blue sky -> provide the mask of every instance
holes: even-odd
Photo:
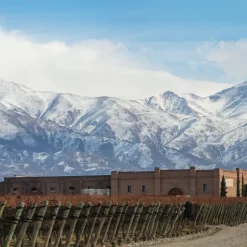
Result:
[[[245,55],[246,49],[245,44],[247,28],[246,1],[238,0],[213,1],[177,0],[170,1],[164,0],[119,0],[61,1],[54,0],[50,1],[0,1],[0,27],[6,36],[16,31],[24,38],[35,44],[45,44],[56,41],[62,42],[69,47],[77,43],[93,40],[102,41],[108,41],[115,46],[120,43],[124,46],[125,52],[121,49],[117,62],[126,64],[126,60],[135,60],[135,67],[155,71],[163,71],[186,80],[212,81],[219,83],[235,83],[243,81],[247,75],[244,70],[239,68],[234,72],[237,60],[244,66],[246,62],[241,54]],[[12,80],[18,78],[5,72],[4,77]],[[28,78],[18,79],[23,83]],[[101,50],[99,43],[96,48]],[[232,64],[229,63],[232,57]]]
[[[182,41],[227,40],[233,40],[241,38],[246,31],[247,22],[246,9],[247,5],[246,1],[240,0],[234,1],[230,0],[204,1],[189,0],[185,1],[181,0],[126,0],[122,1],[110,0],[71,1],[55,0],[29,1],[24,0],[20,1],[1,1],[0,7],[1,22],[2,26],[8,29],[20,29],[28,33],[34,33],[45,36],[64,37],[70,40],[74,40],[84,38],[103,38],[118,39],[129,42],[147,42]]]

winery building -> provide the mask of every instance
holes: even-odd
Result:
[[[88,176],[72,176],[50,177],[10,177],[4,178],[4,181],[0,183],[0,190],[1,194],[46,194],[50,195],[59,194],[101,194],[118,196],[116,195],[180,195],[217,197],[220,193],[220,184],[223,174],[226,180],[227,192],[227,197],[232,197],[236,196],[237,184],[237,178],[243,178],[247,183],[247,172],[238,168],[234,171],[220,169],[218,168],[210,170],[198,170],[194,167],[190,167],[190,169],[178,170],[163,170],[159,168],[156,168],[152,171],[135,171],[130,172],[112,171],[110,175]]]

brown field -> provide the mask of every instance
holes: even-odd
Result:
[[[49,201],[49,205],[55,205],[59,200],[63,206],[68,202],[73,203],[71,204],[76,205],[80,202],[86,203],[90,202],[95,205],[100,201],[104,204],[109,202],[116,203],[130,202],[131,206],[138,202],[140,202],[145,205],[149,205],[153,203],[183,203],[187,201],[191,201],[192,203],[199,204],[205,203],[212,204],[228,204],[240,202],[247,202],[247,197],[222,198],[214,197],[205,198],[201,197],[193,197],[187,198],[189,197],[163,196],[109,196],[87,195],[56,195],[52,196],[38,195],[6,195],[4,196],[0,196],[0,201],[6,201],[7,207],[15,207],[20,202],[24,202],[27,207],[33,202],[40,204],[42,201],[47,200]]]

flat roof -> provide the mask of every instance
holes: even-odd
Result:
[[[88,177],[109,177],[112,175],[108,174],[110,175],[86,175],[70,176],[18,176],[4,177],[4,179],[8,179],[21,178],[73,178]]]

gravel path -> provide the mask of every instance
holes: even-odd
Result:
[[[235,227],[228,227],[222,226],[210,229],[207,233],[202,233],[194,235],[188,236],[184,236],[179,238],[171,239],[165,239],[161,240],[144,242],[141,244],[132,244],[131,247],[136,246],[140,246],[138,247],[144,246],[149,247],[147,246],[162,247],[247,247],[247,224],[246,224]]]

